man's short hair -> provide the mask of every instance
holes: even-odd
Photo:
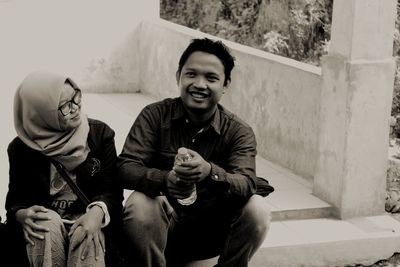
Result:
[[[187,60],[192,53],[199,51],[207,53],[212,54],[219,58],[224,67],[224,72],[225,76],[224,85],[227,85],[227,81],[231,81],[231,72],[234,66],[234,61],[235,59],[230,52],[229,48],[224,45],[221,41],[212,40],[208,38],[197,39],[192,39],[189,45],[185,50],[181,56],[177,72],[180,75],[182,69]]]

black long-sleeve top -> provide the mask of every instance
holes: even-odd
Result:
[[[195,132],[186,113],[180,98],[165,99],[165,100],[148,105],[139,114],[130,130],[117,163],[121,182],[124,188],[137,190],[153,197],[167,193],[165,183],[168,172],[172,169],[175,156],[179,147],[187,147],[199,153],[204,159],[210,163],[212,168],[209,176],[197,185],[198,198],[193,207],[203,210],[211,208],[217,210],[242,207],[256,190],[255,160],[256,152],[256,140],[251,127],[220,105],[210,122],[201,133]]]
[[[116,170],[116,162],[117,156],[114,141],[114,131],[104,123],[97,120],[89,119],[89,125],[90,129],[88,137],[88,144],[90,148],[90,152],[86,160],[75,169],[77,186],[79,186],[91,202],[98,201],[103,201],[106,205],[111,218],[111,223],[115,220],[119,222],[121,215],[123,195]],[[11,223],[15,222],[15,214],[17,210],[35,205],[41,205],[51,209],[52,196],[50,194],[50,162],[48,157],[24,144],[20,138],[16,137],[9,145],[8,152],[10,168],[9,173],[9,188],[6,199],[7,221]],[[86,208],[79,200],[74,207],[77,212],[84,213]],[[100,163],[100,170],[93,172],[94,164],[93,157]]]

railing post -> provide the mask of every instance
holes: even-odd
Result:
[[[332,30],[329,54],[323,58],[322,67],[321,117],[320,118],[319,155],[313,189],[314,194],[332,204],[336,209],[338,218],[346,218],[360,216],[376,215],[384,212],[389,127],[389,120],[393,87],[395,64],[392,56],[394,25],[396,10],[396,0],[334,0]]]

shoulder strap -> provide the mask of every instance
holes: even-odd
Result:
[[[88,206],[90,203],[89,199],[86,196],[83,192],[78,186],[71,178],[67,173],[64,166],[62,164],[55,160],[51,158],[50,159],[51,163],[54,165],[59,173],[70,187],[78,197],[84,204],[86,206]]]

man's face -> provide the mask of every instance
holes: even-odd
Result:
[[[227,86],[224,86],[225,75],[224,72],[224,67],[219,58],[212,54],[199,51],[196,51],[191,54],[183,66],[180,75],[178,72],[177,77],[178,86],[180,90],[181,98],[186,108],[195,113],[202,113],[213,112],[223,93]]]

